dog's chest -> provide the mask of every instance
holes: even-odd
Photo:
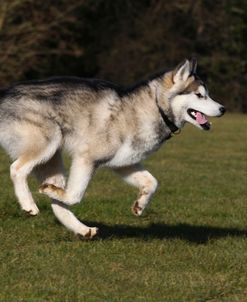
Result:
[[[138,163],[144,159],[153,152],[158,150],[163,142],[170,137],[170,131],[163,124],[157,123],[153,123],[150,125],[145,126],[147,127],[142,127],[139,131],[134,134],[128,136],[122,144],[117,149],[115,153],[111,159],[106,163],[107,166],[114,167],[119,167],[123,166],[132,165]]]
[[[144,159],[151,153],[157,150],[156,144],[153,142],[135,141],[135,139],[129,139],[124,142],[114,155],[112,159],[107,163],[107,166],[116,167],[118,167],[130,165],[137,163]]]

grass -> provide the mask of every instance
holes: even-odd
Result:
[[[90,301],[169,301],[173,302],[190,301],[246,301],[247,293],[247,182],[247,120],[245,115],[230,115],[214,120],[214,126],[211,132],[204,132],[187,125],[180,135],[172,139],[155,154],[146,161],[145,165],[159,181],[160,185],[152,203],[141,218],[132,217],[130,207],[136,195],[136,191],[118,179],[116,175],[106,170],[98,171],[87,191],[84,201],[72,209],[77,216],[91,226],[100,226],[100,237],[92,241],[82,241],[70,233],[55,220],[49,205],[49,199],[37,193],[37,185],[32,179],[30,183],[34,196],[42,213],[34,218],[27,217],[19,210],[9,177],[9,161],[2,151],[0,155],[0,170],[1,178],[0,201],[0,301]]]

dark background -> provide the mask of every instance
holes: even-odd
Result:
[[[148,75],[160,70],[173,67],[186,57],[197,56],[199,65],[199,73],[203,79],[207,81],[212,97],[226,105],[228,110],[247,112],[246,88],[247,84],[246,68],[247,64],[247,49],[246,45],[247,29],[247,0],[201,0],[193,1],[175,0],[171,1],[159,0],[55,0],[51,1],[37,0],[0,0],[0,87],[2,87],[18,80],[48,77],[56,75],[70,75],[86,77],[99,77],[124,85],[132,84]]]

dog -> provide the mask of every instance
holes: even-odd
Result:
[[[0,144],[10,156],[13,161],[10,167],[10,176],[13,182],[15,193],[21,208],[31,215],[36,215],[40,212],[28,188],[27,177],[33,171],[40,183],[39,192],[45,194],[51,198],[51,203],[54,214],[63,225],[75,233],[87,238],[93,238],[99,230],[95,227],[89,227],[79,221],[70,210],[69,206],[80,202],[91,178],[96,169],[103,166],[109,167],[117,173],[128,183],[138,188],[140,192],[139,196],[132,206],[133,215],[140,216],[149,202],[157,187],[157,180],[139,163],[150,154],[159,149],[164,142],[170,138],[188,122],[203,130],[210,130],[210,125],[206,116],[221,117],[225,112],[225,107],[210,98],[205,84],[196,73],[197,59],[186,59],[172,70],[160,73],[130,88],[125,88],[106,81],[73,77],[59,77],[42,80],[20,82],[0,91]],[[68,152],[72,159],[68,180],[66,180],[61,153],[62,147]]]

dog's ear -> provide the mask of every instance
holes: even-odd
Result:
[[[194,57],[193,57],[189,60],[190,64],[190,75],[194,75],[196,73],[197,65],[197,59]]]
[[[182,62],[174,69],[173,74],[173,82],[175,83],[184,82],[188,79],[191,74],[191,66],[192,68],[191,62],[187,59],[186,59]]]

